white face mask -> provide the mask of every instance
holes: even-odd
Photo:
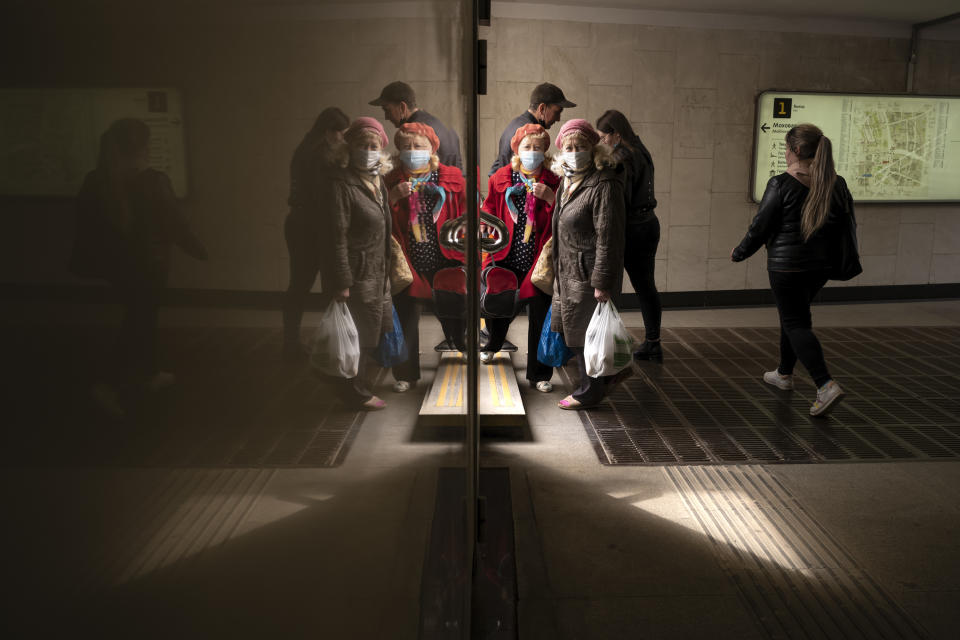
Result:
[[[540,167],[544,160],[544,152],[533,150],[531,151],[521,151],[519,155],[521,163],[526,171],[533,171]]]
[[[430,162],[431,156],[432,154],[430,150],[406,150],[401,152],[401,161],[407,169],[413,171],[422,168]]]
[[[357,149],[355,148],[351,150],[351,162],[354,168],[375,173],[379,167],[381,162],[379,151],[374,151],[363,149]]]
[[[574,152],[564,152],[562,155],[562,163],[575,172],[582,170],[588,167],[591,161],[591,151],[576,151]]]

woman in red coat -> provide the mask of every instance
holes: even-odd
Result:
[[[485,264],[492,262],[513,272],[519,284],[517,312],[522,305],[529,305],[527,378],[536,389],[544,393],[552,391],[553,368],[538,362],[536,352],[544,320],[551,303],[551,297],[534,286],[531,281],[531,274],[544,245],[551,236],[551,220],[560,178],[545,167],[545,155],[550,143],[549,133],[539,124],[527,124],[518,129],[510,142],[514,155],[509,166],[502,167],[490,176],[487,196],[482,209],[502,220],[510,231],[510,244],[486,259]],[[486,318],[490,338],[481,353],[481,362],[491,362],[494,354],[502,348],[512,318]]]
[[[393,298],[409,352],[408,360],[393,368],[394,392],[406,392],[420,377],[418,326],[422,301],[431,299],[434,274],[441,269],[463,266],[463,255],[441,246],[438,240],[438,230],[446,220],[458,217],[465,212],[465,181],[459,169],[440,164],[437,155],[439,139],[432,127],[421,123],[405,123],[398,128],[394,140],[399,153],[395,169],[386,176],[393,219],[392,233],[399,243],[414,276],[413,283]],[[464,322],[443,318],[442,323],[446,339],[456,345],[462,345],[464,337]]]

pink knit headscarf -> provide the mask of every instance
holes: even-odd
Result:
[[[555,144],[558,149],[562,147],[562,143],[565,136],[575,132],[581,134],[589,142],[593,145],[599,144],[600,136],[587,120],[578,118],[567,121],[561,128],[556,139]]]
[[[388,139],[384,129],[380,122],[374,118],[370,117],[359,117],[353,121],[343,136],[348,143],[363,131],[369,129],[374,131],[379,135],[381,142],[381,146],[385,148],[388,144]]]

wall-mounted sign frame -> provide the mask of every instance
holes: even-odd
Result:
[[[130,117],[143,120],[151,128],[150,165],[170,176],[176,196],[183,198],[187,193],[187,177],[181,93],[175,88],[155,87],[151,88],[0,88],[0,195],[72,197],[76,195],[86,174],[96,166],[100,136],[115,119]]]
[[[751,193],[753,200],[759,203],[769,178],[786,170],[784,135],[794,126],[803,123],[814,123],[831,139],[837,173],[844,177],[856,201],[880,203],[933,203],[960,202],[960,96],[946,96],[894,94],[851,94],[768,90],[759,94],[756,101]]]

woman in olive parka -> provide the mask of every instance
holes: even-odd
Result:
[[[562,152],[555,157],[553,172],[564,177],[558,192],[558,199],[552,221],[554,243],[553,255],[556,278],[552,314],[552,329],[563,334],[566,344],[574,352],[580,375],[580,387],[557,404],[563,409],[580,409],[598,404],[605,396],[614,376],[592,378],[587,375],[584,349],[586,332],[597,303],[608,302],[613,294],[619,293],[623,276],[625,214],[622,177],[618,173],[610,148],[599,143],[599,135],[585,119],[575,119],[563,124],[555,144]]]

